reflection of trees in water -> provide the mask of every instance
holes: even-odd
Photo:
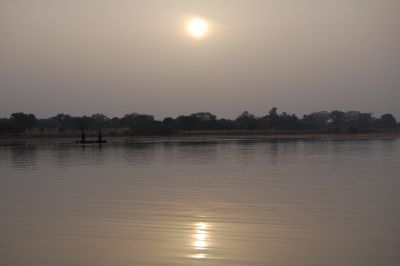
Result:
[[[298,150],[298,145],[299,143],[295,140],[272,140],[272,141],[268,143],[267,148],[264,153],[268,153],[268,158],[270,162],[273,166],[276,166],[283,161],[280,157],[286,157],[288,153],[295,154],[296,154]]]
[[[23,170],[30,170],[36,168],[37,164],[37,147],[32,145],[28,145],[22,144],[23,145],[14,146],[10,146],[9,149],[11,156],[12,166],[18,169]]]
[[[218,154],[217,150],[219,145],[217,141],[179,141],[181,142],[164,143],[164,159],[171,163],[177,161],[182,161],[189,162],[197,164],[206,164],[215,162],[217,158]]]
[[[380,140],[378,145],[380,146],[383,151],[385,151],[385,153],[388,157],[389,156],[397,157],[397,151],[400,144],[400,140],[399,142],[397,138],[391,138],[393,139],[388,139]]]
[[[376,149],[380,150],[379,149],[376,144],[380,144],[376,141],[372,141],[367,139],[363,140],[364,139],[354,140],[347,140],[345,139],[341,140],[334,139],[327,141],[326,147],[328,148],[324,153],[328,156],[330,156],[333,161],[341,160],[345,159],[352,160],[365,155],[371,155],[377,151]],[[321,149],[321,147],[318,148]]]
[[[302,141],[293,139],[266,140],[254,139],[256,140],[239,140],[235,141],[236,152],[236,156],[240,159],[242,163],[247,163],[251,164],[258,160],[264,161],[275,164],[280,161],[285,160],[283,159],[289,155],[293,156],[298,153]]]
[[[155,143],[130,143],[121,147],[122,154],[121,155],[124,162],[130,165],[137,166],[143,166],[147,165],[151,163],[156,159],[157,151],[161,148],[161,144]]]
[[[50,156],[54,161],[53,165],[57,167],[67,167],[71,165],[71,161],[72,163],[76,153],[73,150],[73,146],[69,145],[55,144],[50,147],[49,150],[52,156]]]
[[[303,141],[291,139],[285,140],[263,140],[257,139],[249,140],[243,139],[239,140],[199,141],[187,141],[167,143],[163,143],[164,151],[164,159],[170,163],[178,161],[185,162],[191,162],[197,164],[207,164],[214,163],[223,158],[228,163],[239,163],[247,165],[253,164],[257,161],[265,161],[269,164],[275,164],[289,156],[295,156],[304,148]]]

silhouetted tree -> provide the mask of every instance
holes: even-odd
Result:
[[[279,129],[294,130],[299,128],[299,120],[295,114],[290,115],[285,112],[284,112],[280,115],[279,116],[278,123],[278,127]]]
[[[329,119],[330,119],[330,113],[325,111],[320,111],[322,112],[314,112],[310,114],[306,115],[304,115],[302,121],[301,120],[302,128],[307,129],[313,129],[324,130],[327,128]]]
[[[362,113],[358,111],[343,112],[338,110],[331,112],[316,112],[309,114],[305,114],[301,120],[294,114],[289,114],[285,112],[279,114],[278,109],[275,107],[270,110],[268,114],[259,118],[247,111],[245,111],[234,120],[226,119],[218,119],[215,115],[208,112],[200,112],[189,115],[182,115],[174,119],[169,117],[161,121],[156,121],[153,116],[149,115],[134,113],[126,115],[122,118],[115,117],[111,119],[102,114],[95,114],[90,116],[74,117],[67,114],[61,114],[45,119],[38,119],[32,114],[18,113],[14,113],[8,118],[0,118],[0,134],[15,134],[22,133],[31,128],[36,127],[43,133],[45,128],[52,129],[58,129],[61,133],[65,130],[73,130],[100,129],[104,128],[115,129],[128,127],[131,134],[169,134],[177,131],[204,130],[258,130],[262,129],[287,130],[308,130],[328,132],[328,131],[339,132],[366,132],[378,129],[384,130],[400,127],[395,118],[392,114],[385,114],[377,119],[373,117],[371,113]]]
[[[366,131],[371,130],[373,126],[373,118],[371,113],[360,113],[357,119],[357,123],[356,124],[359,130]]]
[[[56,128],[62,133],[63,132],[67,129],[70,129],[75,128],[78,126],[76,122],[77,119],[75,119],[72,117],[70,115],[61,113],[62,114],[57,114],[56,116],[49,118],[51,127]]]
[[[276,106],[275,108],[274,106],[269,112],[269,113],[266,117],[266,118],[268,122],[269,127],[273,128],[275,129],[279,127],[279,117]]]
[[[217,122],[217,129],[222,130],[235,130],[240,129],[240,126],[236,123],[237,122],[232,120],[226,119],[219,119]]]
[[[174,119],[170,117],[166,118],[162,121],[162,127],[163,127],[162,131],[167,134],[168,134],[172,133],[176,131],[176,123]]]
[[[109,118],[103,114],[95,114],[90,117],[95,128],[97,129],[101,129],[105,127]]]
[[[193,116],[188,116],[182,115],[178,117],[177,117],[175,121],[176,121],[176,125],[177,129],[182,130],[196,130],[197,128],[198,120],[197,118]]]
[[[90,117],[84,116],[82,117],[75,117],[74,120],[76,124],[77,128],[78,129],[83,132],[91,127],[91,121]]]
[[[132,113],[124,116],[121,121],[124,126],[128,126],[130,129],[131,133],[136,134],[141,134],[152,133],[152,130],[155,125],[155,121],[153,116],[134,113]]]
[[[330,113],[330,126],[333,130],[338,131],[345,129],[347,127],[346,122],[346,115],[345,113],[341,111],[335,110]]]
[[[259,120],[259,127],[265,129],[277,129],[294,130],[299,129],[301,125],[298,118],[295,114],[289,115],[288,113],[284,112],[281,114],[279,114],[276,107],[273,107],[269,112],[269,114]]]
[[[256,128],[257,126],[257,120],[255,116],[247,111],[244,111],[241,115],[237,117],[236,121],[240,129],[251,130]]]
[[[11,114],[10,119],[10,124],[12,133],[16,134],[25,132],[26,129],[32,128],[36,124],[37,120],[34,114],[27,114],[20,112],[19,113],[15,113]]]
[[[216,127],[216,123],[217,119],[216,116],[208,112],[201,112],[197,113],[191,114],[191,117],[194,118],[195,123],[196,125],[195,126],[196,130],[206,130],[215,129]]]
[[[114,117],[112,118],[107,120],[106,123],[106,127],[115,129],[120,128],[124,127],[123,126],[120,118],[116,117]]]
[[[375,123],[377,128],[386,129],[393,129],[397,127],[397,122],[393,115],[391,114],[385,114],[375,121]]]
[[[5,118],[0,118],[0,134],[4,134],[11,133],[12,129],[11,131],[11,124],[9,119]]]

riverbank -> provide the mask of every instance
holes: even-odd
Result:
[[[381,139],[393,139],[400,138],[400,131],[375,132],[359,133],[324,133],[284,132],[272,132],[250,131],[188,131],[169,135],[143,136],[123,136],[105,135],[103,138],[108,141],[108,144],[138,143],[161,142],[189,142],[243,140],[264,140],[268,141],[279,140],[358,140]],[[56,143],[71,144],[79,140],[79,136],[65,135],[61,135],[43,136],[39,135],[35,136],[0,136],[0,144],[14,144],[23,143],[27,144],[34,143],[44,144],[49,143]],[[87,139],[96,139],[95,135],[89,135]]]

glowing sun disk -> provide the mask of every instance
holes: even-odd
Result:
[[[209,23],[205,20],[201,18],[194,18],[190,20],[187,25],[187,30],[190,35],[191,36],[195,38],[202,38],[206,36],[208,34],[209,30]]]

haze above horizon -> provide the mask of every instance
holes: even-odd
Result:
[[[400,33],[398,29],[400,2],[388,0],[311,1],[245,0],[194,1],[190,0],[102,1],[85,0],[35,1],[22,0],[18,1],[5,0],[0,2],[0,118],[21,111],[46,117],[59,113],[68,113],[72,115],[84,115],[101,112],[111,116],[119,116],[132,112],[151,114],[158,118],[205,111],[224,117],[233,118],[245,110],[257,114],[267,113],[272,106],[288,112],[300,114],[323,110],[358,110],[377,114],[392,113],[400,118]],[[203,23],[194,22],[188,35],[188,20],[202,17]]]

